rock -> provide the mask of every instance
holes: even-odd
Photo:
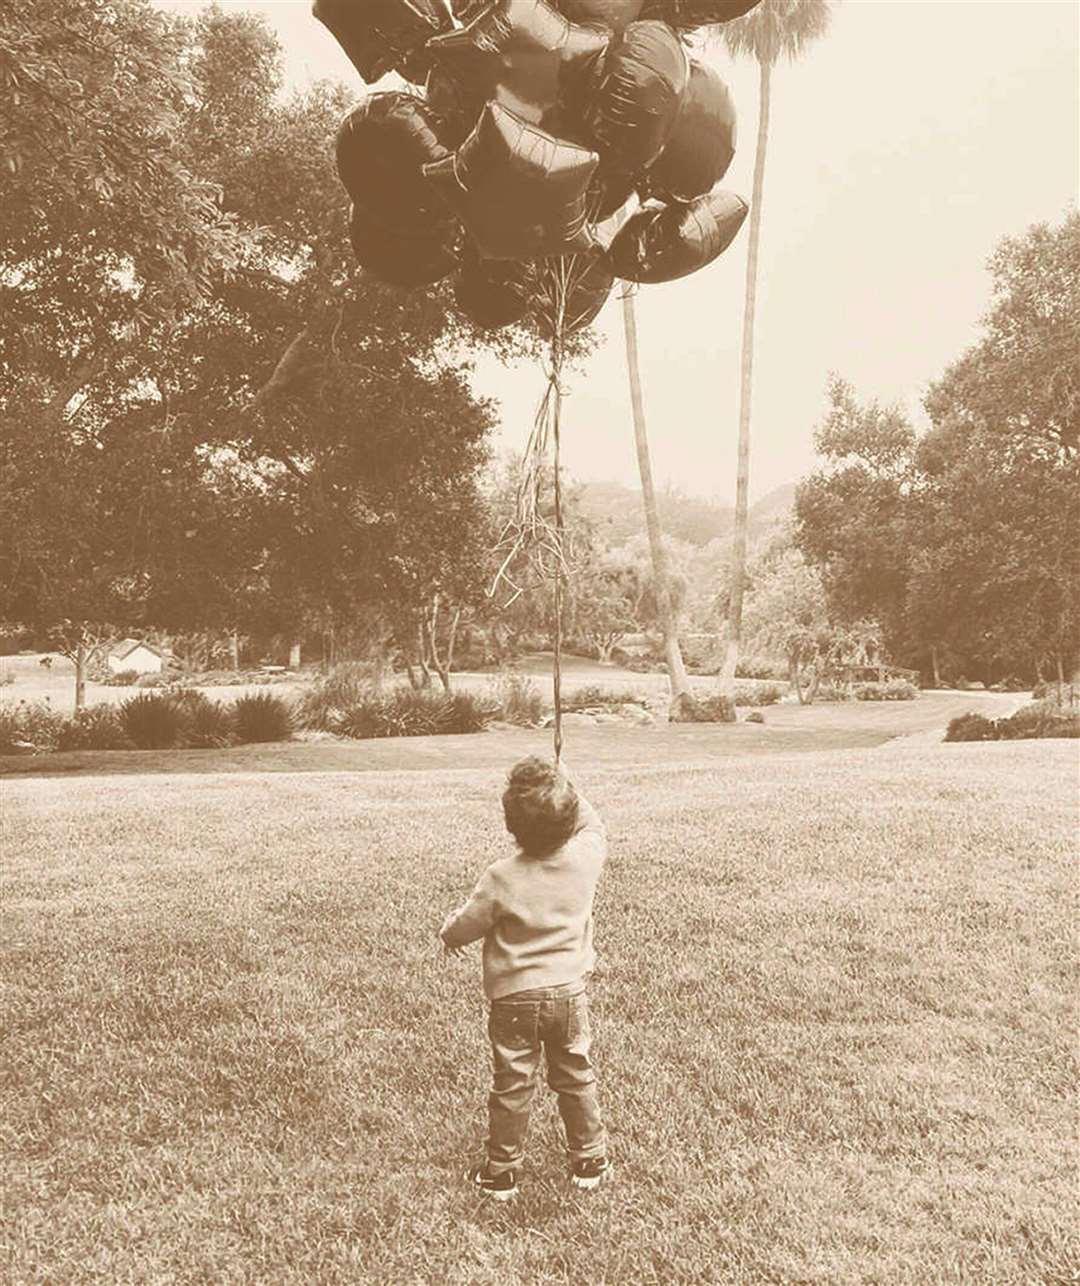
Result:
[[[562,727],[590,727],[596,725],[595,717],[579,712],[569,712],[562,715]],[[545,728],[554,726],[554,718],[550,716],[544,724]]]
[[[755,724],[765,724],[765,717],[760,711],[754,710],[745,716],[744,722]]]
[[[594,716],[594,720],[597,725],[605,725],[618,724],[622,722],[619,716],[615,714],[604,712]]]

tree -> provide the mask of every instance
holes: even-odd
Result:
[[[2,246],[0,399],[4,481],[17,513],[38,510],[53,519],[10,527],[15,541],[0,557],[1,614],[36,621],[71,618],[80,576],[124,623],[292,632],[305,620],[344,627],[378,603],[399,620],[478,587],[483,510],[478,484],[492,409],[472,395],[465,360],[472,335],[458,330],[438,291],[406,293],[385,288],[355,271],[346,233],[347,200],[334,174],[330,144],[350,96],[326,83],[282,102],[278,97],[281,53],[263,21],[211,8],[190,23],[164,18],[138,0],[117,0],[118,23],[130,23],[133,54],[94,27],[95,4],[54,0],[40,9],[59,12],[99,53],[103,84],[113,63],[121,90],[150,111],[159,92],[169,111],[163,178],[151,191],[142,159],[158,135],[123,135],[127,109],[116,103],[121,143],[112,172],[116,185],[90,221],[78,221],[67,186],[34,186],[26,165],[16,174],[16,212],[44,203],[46,232],[38,232],[29,213],[4,227]],[[154,248],[172,241],[178,174],[215,198],[204,239],[210,247],[228,244],[213,263],[195,254],[195,286],[182,290]],[[101,135],[75,133],[81,169],[92,174],[111,142],[101,120]],[[184,73],[158,86],[159,61],[139,51],[159,37],[164,55]],[[48,44],[57,34],[44,22],[26,38]],[[30,140],[49,147],[48,130]]]
[[[763,0],[745,16],[722,25],[721,37],[732,56],[752,56],[759,64],[759,118],[752,193],[746,278],[741,368],[736,507],[726,650],[721,679],[724,690],[733,695],[740,640],[748,539],[749,509],[748,503],[752,381],[757,278],[762,216],[763,191],[770,118],[770,91],[772,71],[781,54],[794,61],[811,42],[825,34],[830,16],[831,0]]]
[[[672,710],[690,694],[690,687],[680,648],[675,614],[672,604],[666,553],[664,548],[653,481],[644,410],[633,296],[628,287],[622,295],[628,373],[630,385],[634,432],[647,534],[654,572],[655,591],[664,642]]]

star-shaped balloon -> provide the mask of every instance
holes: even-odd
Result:
[[[573,22],[585,25],[607,27],[619,33],[627,24],[641,17],[644,0],[555,0],[556,8]]]
[[[686,204],[665,205],[658,202],[649,202],[629,220],[612,244],[610,254],[616,273],[625,280],[646,283],[659,283],[678,279],[708,265],[730,245],[748,213],[747,203],[734,193],[717,189]]]
[[[572,23],[543,0],[499,0],[465,27],[431,39],[426,50],[439,66],[457,79],[466,94],[479,106],[489,100],[497,101],[525,121],[562,134],[562,122],[577,115],[589,70],[606,47],[610,32]]]
[[[473,132],[457,152],[444,160],[424,166],[424,175],[461,219],[483,257],[495,259],[524,259],[568,255],[592,248],[595,243],[587,224],[587,193],[599,159],[594,152],[557,138],[521,119],[497,102],[489,102]]]
[[[374,82],[386,72],[400,67],[432,37],[452,28],[453,20],[449,6],[440,0],[314,0],[313,13],[333,34],[365,81]]]
[[[759,4],[761,0],[645,0],[642,17],[659,19],[668,23],[677,30],[692,29],[726,23],[743,16]]]

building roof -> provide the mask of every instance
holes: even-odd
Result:
[[[111,648],[110,655],[119,660],[123,660],[139,648],[144,648],[164,660],[164,653],[156,646],[143,640],[132,639],[128,638],[120,641]]]

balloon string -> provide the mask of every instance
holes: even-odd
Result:
[[[556,764],[560,762],[563,743],[561,686],[562,616],[562,574],[563,528],[561,482],[561,443],[560,424],[563,393],[561,383],[564,326],[568,282],[564,263],[559,263],[556,269],[556,304],[551,346],[551,361],[553,394],[552,413],[554,488],[554,512],[557,546],[560,554],[555,563],[553,681],[554,707],[554,756]]]

